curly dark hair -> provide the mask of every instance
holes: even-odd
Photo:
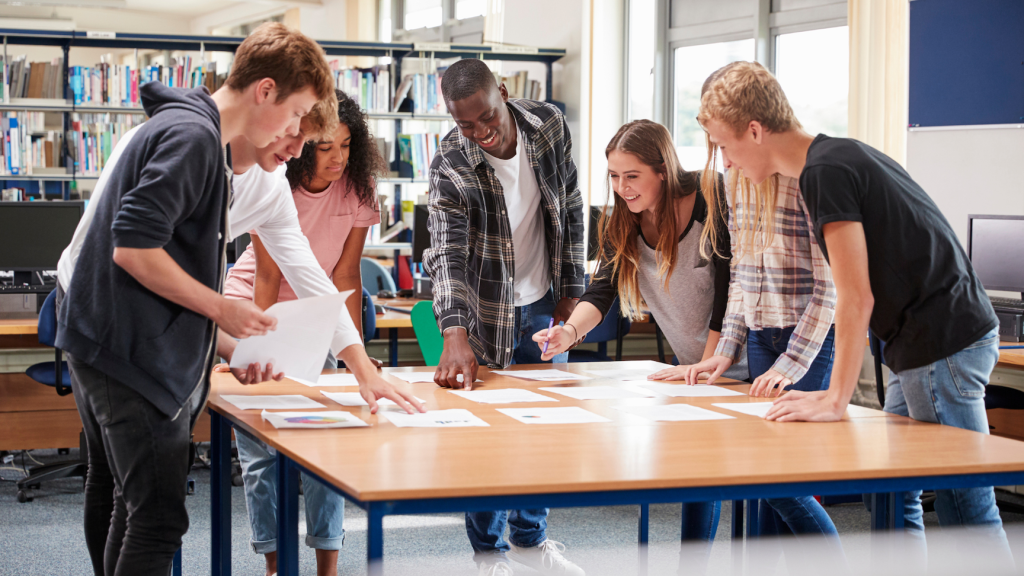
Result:
[[[366,117],[358,104],[342,91],[334,90],[338,100],[338,113],[340,123],[348,127],[351,135],[349,155],[345,173],[355,188],[361,205],[371,205],[376,207],[376,179],[387,174],[387,164],[381,155],[374,138],[367,124]],[[301,155],[292,159],[287,162],[286,177],[293,190],[300,186],[304,187],[310,183],[316,175],[317,163],[317,142],[307,142],[304,146]]]

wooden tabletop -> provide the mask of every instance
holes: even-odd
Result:
[[[38,319],[0,319],[0,335],[34,335],[38,333]]]
[[[466,408],[488,423],[490,427],[437,429],[399,428],[365,408],[343,408],[320,394],[320,390],[289,382],[242,387],[228,374],[215,374],[209,405],[311,471],[362,501],[733,485],[1024,471],[1024,443],[928,423],[852,406],[840,423],[777,423],[713,407],[711,403],[760,401],[746,396],[581,401],[541,391],[559,403],[477,404],[428,383],[408,385],[393,377],[387,379],[411,388],[429,409]],[[241,411],[220,398],[220,394],[301,394],[315,399],[331,410],[345,410],[363,418],[371,427],[333,430],[277,430],[262,421],[258,410]],[[495,410],[539,406],[579,406],[612,420],[608,423],[527,426]],[[731,420],[684,422],[654,422],[613,409],[617,405],[653,405],[684,402],[736,417]],[[609,385],[613,381],[597,379],[570,383],[544,383],[494,375],[482,367],[478,389],[519,388],[534,390],[543,386]],[[624,362],[557,365],[552,367],[582,374],[584,369],[630,366]],[[431,367],[385,369],[385,373],[400,371],[433,372]],[[733,384],[728,387],[746,392],[748,384]],[[356,391],[356,387],[332,387],[325,390]]]
[[[383,314],[376,315],[376,324],[377,328],[412,328],[412,323],[410,314],[388,310]],[[411,310],[416,303],[424,300],[409,298],[381,299],[375,298],[373,303],[412,311]]]
[[[1000,350],[999,360],[997,365],[1000,367],[1013,369],[1024,370],[1024,349],[1011,349],[1007,350]],[[999,346],[1024,346],[1024,343],[1016,342],[1001,342]]]

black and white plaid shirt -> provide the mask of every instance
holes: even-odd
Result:
[[[489,365],[504,367],[510,365],[514,344],[514,257],[512,232],[501,185],[478,145],[464,138],[456,126],[442,141],[429,169],[430,184],[428,229],[431,235],[431,247],[424,252],[424,265],[432,280],[433,309],[441,330],[457,326],[466,328],[473,351]],[[571,157],[571,138],[563,114],[551,104],[528,100],[508,101],[508,107],[524,137],[524,150],[532,165],[541,194],[547,246],[551,256],[551,276],[556,298],[579,298],[585,290],[583,204],[577,181],[577,169]]]

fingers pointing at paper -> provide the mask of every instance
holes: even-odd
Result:
[[[376,414],[378,410],[377,400],[386,398],[394,402],[401,408],[411,415],[417,412],[426,412],[425,408],[415,397],[411,392],[398,387],[378,376],[374,376],[366,382],[360,384],[360,394],[369,406],[371,414]]]

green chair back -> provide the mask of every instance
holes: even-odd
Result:
[[[425,362],[427,366],[438,366],[443,350],[443,337],[437,325],[436,318],[433,311],[431,301],[421,301],[414,305],[411,312],[411,319],[416,337]]]

